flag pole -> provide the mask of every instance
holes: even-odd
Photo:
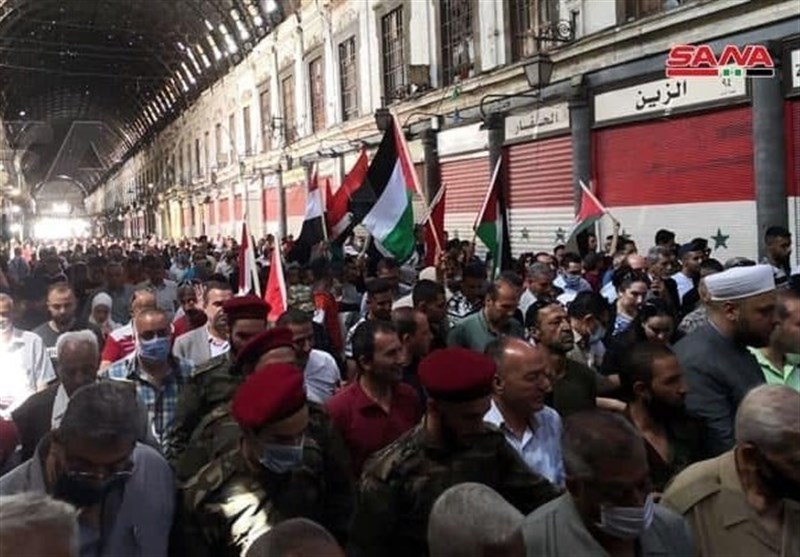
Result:
[[[619,222],[616,218],[599,200],[593,193],[589,187],[582,181],[584,180],[578,180],[581,187],[587,194],[591,198],[593,202],[603,209],[603,212],[609,216],[613,220]]]
[[[432,214],[432,208],[437,206],[443,195],[446,184],[442,183],[440,186],[430,205],[426,209],[426,215],[422,222],[423,223],[429,223],[434,231],[434,241],[436,246],[437,252],[441,253],[444,250],[439,241],[438,232],[435,223],[431,220]]]

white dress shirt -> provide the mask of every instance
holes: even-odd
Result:
[[[60,384],[57,391],[54,401],[51,419],[51,425],[52,429],[58,428],[66,410],[70,399],[62,383]]]
[[[305,384],[307,396],[310,401],[323,404],[334,394],[341,380],[339,368],[334,358],[329,354],[320,350],[312,349],[304,370]]]
[[[212,358],[226,353],[230,350],[230,346],[229,341],[217,339],[211,335],[207,327],[205,328],[208,339],[210,353]]]

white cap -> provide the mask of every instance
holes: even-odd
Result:
[[[706,276],[704,279],[711,301],[729,301],[753,297],[776,289],[775,284],[773,270],[770,265],[754,265],[756,266],[738,267],[732,268],[723,272]]]

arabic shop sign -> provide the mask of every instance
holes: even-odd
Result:
[[[796,49],[791,52],[790,60],[791,59],[790,65],[792,90],[796,90],[800,89],[800,49]]]
[[[523,113],[510,115],[506,118],[505,141],[512,141],[530,138],[535,139],[541,135],[567,129],[570,123],[568,106],[566,102],[553,105],[538,107]]]
[[[623,119],[630,119],[648,115],[667,114],[676,109],[681,110],[710,103],[743,98],[747,94],[745,78],[741,76],[700,79],[663,79],[600,94],[594,97],[594,117],[597,124]]]

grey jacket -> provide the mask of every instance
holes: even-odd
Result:
[[[175,340],[173,348],[173,355],[179,358],[191,361],[196,367],[211,359],[211,353],[208,335],[206,327],[204,326],[188,332],[180,336]]]
[[[607,557],[608,553],[592,536],[586,528],[574,505],[571,495],[567,493],[538,508],[525,519],[522,527],[527,557],[545,556],[552,557]],[[656,505],[652,526],[639,538],[641,549],[641,557],[667,556],[672,557],[691,557],[695,555],[688,526],[681,516],[660,505]]]
[[[123,490],[109,494],[104,503],[100,540],[102,547],[97,547],[98,533],[81,524],[81,548],[80,557],[164,557],[168,555],[169,536],[175,508],[175,486],[172,471],[163,457],[151,447],[137,443],[132,456],[134,466],[132,477],[127,481]],[[46,438],[39,444],[33,458],[25,462],[0,479],[0,495],[8,495],[25,492],[46,492],[43,461],[50,438]]]

